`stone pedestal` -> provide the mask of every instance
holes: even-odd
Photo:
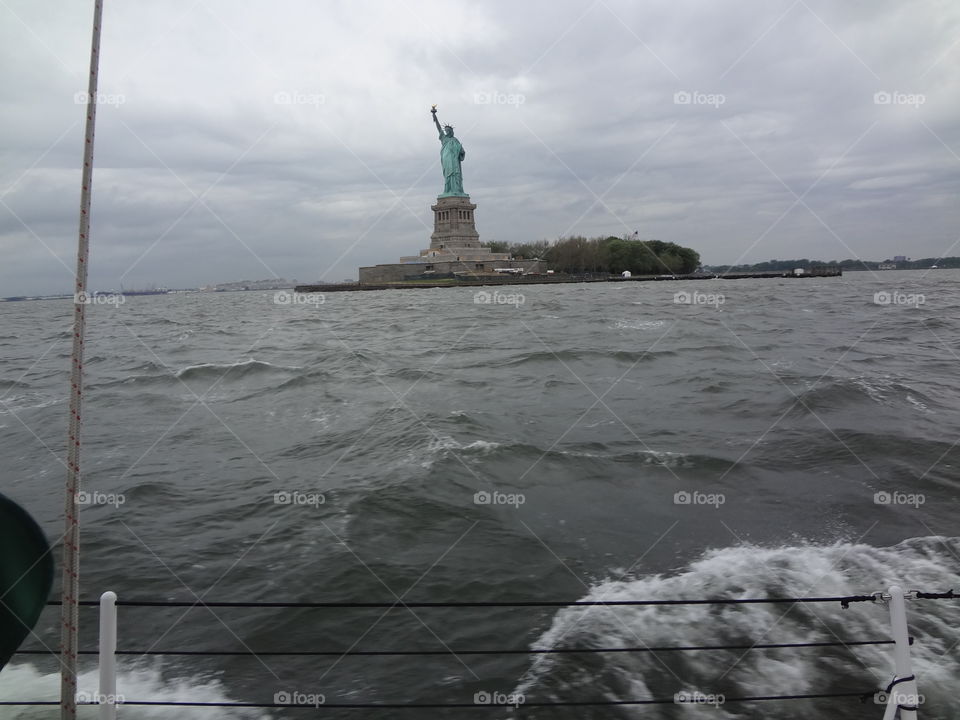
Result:
[[[431,208],[434,212],[434,230],[431,236],[430,248],[421,250],[419,255],[402,257],[399,263],[378,265],[360,268],[360,283],[368,285],[426,279],[438,277],[460,277],[465,279],[503,274],[504,269],[512,269],[527,273],[540,272],[540,260],[513,260],[509,253],[492,253],[490,248],[482,246],[475,226],[474,213],[477,206],[470,202],[469,196],[440,196]]]
[[[434,231],[431,236],[431,249],[448,251],[452,249],[480,248],[479,235],[475,227],[474,212],[477,205],[470,202],[469,196],[456,196],[454,197],[438,197],[436,205],[430,206],[434,213]]]

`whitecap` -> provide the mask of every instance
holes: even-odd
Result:
[[[118,670],[117,695],[126,700],[144,700],[182,702],[234,702],[218,680],[200,680],[195,677],[183,678],[164,678],[159,669],[134,668]],[[30,664],[8,665],[0,675],[0,701],[30,700],[59,700],[60,673],[42,673]],[[206,720],[225,720],[236,718],[251,720],[270,720],[271,716],[264,710],[234,708],[191,708],[189,717]],[[55,720],[60,717],[60,707],[14,707],[5,707],[3,717],[8,720]],[[177,714],[170,707],[132,706],[126,708],[118,707],[118,717],[133,717],[144,720],[168,720]],[[98,673],[96,669],[78,674],[78,696],[95,696],[98,686]],[[79,706],[77,713],[78,720],[94,720],[100,715],[97,706]]]
[[[769,548],[747,545],[712,550],[675,573],[619,577],[594,584],[583,601],[661,600],[776,597],[849,596],[885,590],[892,584],[936,592],[960,585],[955,559],[960,538],[914,538],[887,549],[843,542],[828,546],[803,545]],[[826,648],[668,653],[613,653],[597,656],[587,667],[577,655],[538,655],[514,691],[539,700],[580,696],[641,699],[693,690],[743,695],[819,693],[841,678],[851,687],[880,687],[891,679],[891,646],[861,646],[830,654]],[[531,646],[536,648],[712,645],[762,643],[833,642],[838,639],[881,640],[890,638],[889,615],[883,604],[855,603],[845,610],[836,602],[792,606],[776,604],[603,607],[569,607],[557,612],[551,625]],[[910,632],[917,639],[912,650],[915,672],[929,705],[944,707],[952,705],[960,659],[945,651],[956,643],[956,628],[960,623],[960,606],[951,601],[917,600],[908,605]],[[739,718],[746,705],[735,708],[691,707],[684,717],[699,717],[697,711],[706,709],[714,720]],[[674,717],[673,710],[653,707],[632,711],[634,717]],[[795,717],[796,708],[762,708],[768,717]]]
[[[415,451],[410,453],[411,461],[419,461],[421,466],[425,468],[430,468],[438,457],[442,457],[450,452],[459,453],[469,452],[484,453],[501,447],[502,443],[481,440],[477,440],[466,444],[461,443],[450,436],[437,436],[430,441],[426,449],[426,458]]]
[[[623,319],[616,321],[613,327],[618,330],[648,330],[660,328],[665,325],[665,321],[661,320],[631,320]]]

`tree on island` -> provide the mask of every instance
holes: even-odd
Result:
[[[751,264],[706,266],[705,270],[714,273],[781,272],[801,268],[808,270],[815,267],[838,268],[844,271],[871,271],[890,268],[880,268],[881,264],[888,266],[892,265],[901,270],[916,269],[928,269],[935,265],[939,268],[960,268],[960,257],[945,257],[941,258],[924,258],[916,260],[873,260],[851,259],[825,261],[821,260],[802,259],[780,260],[774,259],[763,262]]]
[[[495,252],[509,252],[514,259],[542,259],[550,270],[569,274],[599,273],[619,274],[627,270],[635,275],[681,274],[693,273],[699,266],[699,255],[695,250],[659,240],[640,240],[612,236],[589,238],[581,236],[573,236],[559,239],[550,244],[547,240],[532,243],[512,244],[504,242],[490,242],[490,247]]]

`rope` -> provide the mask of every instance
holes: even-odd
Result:
[[[900,678],[896,678],[887,685],[885,691],[888,695],[894,687],[898,684],[905,682],[911,681],[916,679],[915,675],[911,675],[904,677]]]
[[[569,601],[478,601],[458,602],[408,602],[404,601],[384,602],[233,602],[226,601],[208,602],[200,600],[190,601],[117,600],[117,605],[131,607],[212,608],[289,608],[364,609],[443,608],[485,608],[548,607],[637,606],[731,605],[736,604],[828,603],[839,602],[844,606],[854,602],[877,602],[875,595],[854,595],[856,596],[764,598],[736,598],[652,600],[596,601],[573,600]],[[80,601],[80,606],[99,606],[99,600]],[[47,605],[58,605],[57,601],[51,601]]]
[[[446,708],[498,710],[502,712],[509,705],[469,703],[340,703],[300,704],[223,702],[125,700],[123,705],[148,706],[193,707],[285,708],[336,709],[442,709]],[[550,701],[539,701],[525,702],[515,708],[536,707],[590,707],[676,704],[674,697],[642,700]],[[867,693],[856,692],[755,696],[724,697],[724,703],[844,698],[860,698],[873,695],[872,691]],[[22,702],[0,701],[0,706],[31,706],[54,705],[56,702],[44,701]],[[87,705],[96,705],[96,703],[81,703]]]
[[[826,642],[683,646],[632,647],[568,648],[532,649],[430,650],[389,651],[385,650],[352,651],[248,651],[174,650],[117,650],[116,655],[145,656],[149,655],[190,656],[245,656],[249,657],[274,656],[321,656],[340,657],[363,656],[415,656],[464,655],[519,655],[544,654],[627,653],[682,651],[703,651],[830,647],[845,647],[895,644],[894,640],[872,640],[868,641],[846,641]],[[47,655],[56,651],[39,649],[17,651],[17,655]],[[99,655],[99,650],[81,650],[78,655]]]
[[[79,572],[79,511],[77,497],[80,490],[80,437],[82,398],[86,296],[94,138],[97,98],[99,53],[102,0],[95,0],[91,48],[83,161],[74,307],[74,320],[71,371],[66,486],[65,491],[62,587],[61,638],[61,720],[75,720],[76,714]]]

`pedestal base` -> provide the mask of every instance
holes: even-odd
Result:
[[[477,205],[470,202],[469,195],[463,196],[438,196],[436,205],[431,206],[435,220],[434,231],[431,236],[431,249],[444,250],[455,252],[456,248],[480,248],[479,235],[475,227],[474,212]]]

